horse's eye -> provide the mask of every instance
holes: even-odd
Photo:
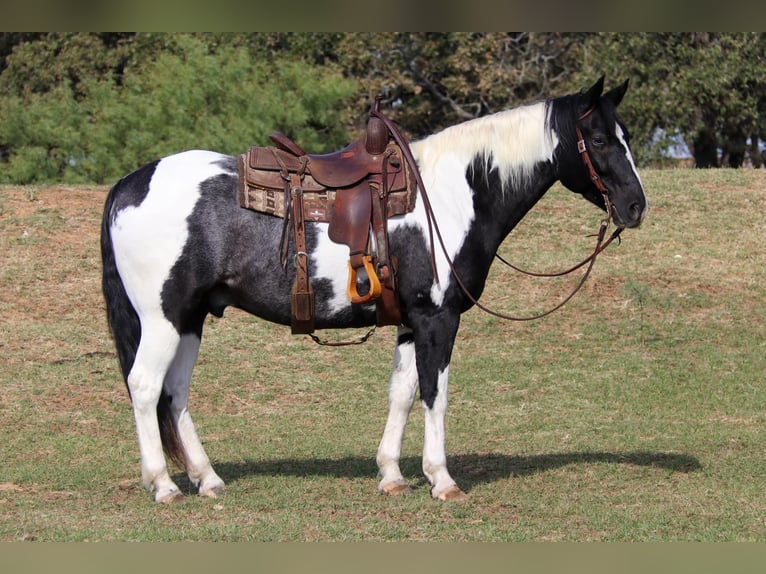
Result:
[[[607,144],[607,137],[600,134],[594,134],[591,139],[593,146],[598,148],[603,147]]]

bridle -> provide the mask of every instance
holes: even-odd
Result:
[[[595,263],[597,256],[616,239],[618,239],[623,228],[618,226],[608,239],[604,240],[607,231],[612,219],[612,205],[608,195],[608,191],[601,178],[594,166],[589,154],[585,140],[578,122],[588,117],[594,111],[595,106],[590,108],[578,117],[575,124],[575,130],[577,137],[577,148],[592,183],[602,195],[606,209],[606,217],[602,219],[599,229],[596,234],[597,242],[593,252],[582,261],[564,271],[543,273],[526,271],[513,265],[496,253],[495,257],[509,267],[520,273],[535,277],[559,277],[567,275],[588,264],[587,268],[583,276],[570,294],[556,306],[545,312],[530,317],[513,317],[487,310],[474,301],[479,307],[493,315],[503,318],[516,321],[529,321],[544,317],[563,307],[580,289],[587,279]]]
[[[533,273],[522,270],[512,265],[496,254],[497,258],[519,272],[538,277],[556,277],[568,274],[587,264],[585,273],[572,292],[561,302],[547,311],[532,316],[518,317],[495,311],[481,304],[470,292],[463,282],[447,250],[435,218],[434,213],[418,168],[407,141],[397,126],[387,117],[376,110],[371,113],[383,120],[395,141],[400,147],[405,159],[409,164],[418,185],[425,209],[431,248],[431,264],[435,282],[439,282],[435,261],[434,234],[438,240],[453,277],[465,296],[482,311],[499,318],[515,321],[531,321],[547,316],[564,306],[580,289],[587,279],[595,263],[597,257],[613,240],[618,238],[623,228],[619,227],[605,240],[607,230],[612,220],[612,208],[607,189],[596,170],[591,159],[581,130],[577,123],[586,118],[595,110],[594,106],[577,118],[575,125],[578,151],[593,183],[602,195],[606,206],[607,215],[601,222],[600,227],[596,235],[597,241],[593,252],[581,262],[564,271],[556,273]]]
[[[575,124],[575,129],[577,137],[577,147],[585,166],[589,173],[590,178],[596,187],[602,194],[605,200],[607,207],[607,211],[608,217],[611,217],[611,205],[608,199],[607,190],[601,179],[600,175],[596,171],[591,160],[580,126],[576,123],[586,118],[595,110],[594,106],[579,116]]]

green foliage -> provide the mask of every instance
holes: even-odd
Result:
[[[698,166],[741,166],[747,159],[757,168],[764,162],[759,146],[766,140],[766,80],[761,69],[766,53],[764,33],[380,33],[250,32],[246,33],[0,33],[0,182],[67,181],[106,182],[155,157],[190,147],[206,147],[234,153],[264,140],[272,129],[287,132],[312,151],[336,149],[361,130],[374,97],[382,94],[384,106],[410,137],[417,138],[464,120],[540,99],[582,90],[603,74],[609,87],[629,78],[631,86],[620,113],[632,133],[634,155],[642,166],[667,156],[669,146],[681,137],[691,149]]]
[[[244,47],[225,47],[213,53],[202,40],[187,35],[174,38],[174,49],[160,52],[148,63],[126,67],[118,83],[114,78],[87,78],[77,84],[77,94],[67,81],[45,93],[8,94],[0,111],[0,142],[6,142],[8,160],[0,175],[0,182],[26,183],[56,180],[67,182],[109,182],[146,162],[171,153],[192,148],[213,149],[228,153],[239,153],[254,143],[266,143],[269,132],[281,130],[300,140],[306,148],[321,152],[337,148],[348,139],[338,116],[344,101],[353,92],[355,84],[326,69],[310,66],[298,60],[254,61]]]
[[[766,79],[763,75],[762,64],[766,55],[766,44],[762,33],[643,33],[621,34],[608,33],[589,36],[584,71],[605,73],[612,78],[630,78],[631,89],[622,110],[623,117],[636,137],[636,155],[643,161],[663,153],[669,142],[655,139],[659,128],[666,134],[682,136],[694,155],[698,165],[708,167],[723,164],[738,167],[744,159],[747,139],[751,138],[755,145],[750,154],[752,162],[758,167],[761,162],[757,147],[758,140],[766,140]],[[718,148],[722,148],[722,156],[718,157]]]
[[[7,98],[0,110],[0,142],[14,142],[8,148],[10,153],[7,164],[0,173],[0,182],[28,182],[52,180],[64,175],[68,168],[72,149],[78,145],[82,123],[83,113],[74,100],[71,90],[66,86],[60,86],[44,94],[32,94],[25,98],[16,96]]]
[[[136,156],[141,162],[175,151],[191,148],[214,149],[229,153],[238,153],[254,143],[266,141],[268,133],[275,130],[285,131],[299,140],[306,148],[319,151],[328,151],[344,142],[346,135],[337,118],[338,109],[353,88],[353,83],[296,61],[283,61],[275,65],[253,62],[244,48],[226,48],[212,55],[200,41],[188,37],[182,55],[163,53],[144,71],[134,74],[127,70],[122,91],[111,95],[121,100],[122,109],[117,136],[129,157]],[[104,108],[97,103],[92,110],[93,115]]]
[[[21,95],[33,93],[42,94],[66,84],[71,84],[76,92],[79,88],[79,83],[88,78],[106,78],[118,64],[123,51],[115,48],[124,35],[105,33],[51,33],[28,36],[7,34],[2,35],[19,41],[4,62],[5,69],[0,77],[0,94],[14,94]]]

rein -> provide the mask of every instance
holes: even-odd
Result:
[[[510,268],[522,274],[534,277],[545,278],[562,277],[575,271],[583,266],[603,251],[616,239],[618,240],[618,245],[620,240],[619,236],[623,228],[617,228],[607,240],[599,247],[597,246],[593,253],[575,265],[563,271],[557,272],[534,272],[522,269],[509,262],[497,253],[494,255],[497,259]],[[590,237],[597,236],[597,234],[587,236]]]
[[[564,300],[549,310],[533,316],[519,317],[497,312],[481,304],[470,292],[463,282],[452,260],[449,256],[418,168],[407,141],[397,126],[387,117],[375,109],[370,114],[382,119],[400,148],[416,179],[425,208],[431,248],[431,266],[435,281],[439,283],[435,260],[434,235],[436,235],[451,272],[460,288],[469,300],[481,310],[498,318],[515,321],[529,321],[542,318],[560,309],[579,291],[587,279],[595,263],[597,256],[615,239],[619,237],[623,228],[617,228],[608,239],[604,240],[612,218],[612,209],[607,190],[591,161],[581,129],[575,124],[578,151],[593,183],[602,194],[608,214],[602,221],[597,234],[597,242],[592,254],[576,265],[560,273],[536,273],[524,271],[512,265],[496,254],[496,257],[515,270],[535,277],[554,277],[566,275],[587,264],[587,268],[583,276],[572,292]],[[576,120],[579,121],[591,114],[595,108],[590,108]]]

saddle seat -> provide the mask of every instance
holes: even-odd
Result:
[[[276,144],[279,151],[286,152],[281,158],[290,171],[300,169],[301,158],[306,158],[306,168],[315,180],[328,188],[344,188],[352,185],[372,174],[383,173],[383,155],[388,147],[388,130],[379,118],[370,118],[365,136],[357,140],[340,150],[324,154],[306,154],[301,147],[286,135],[279,132],[273,132],[269,137]],[[257,162],[260,166],[267,169],[275,167],[262,157]],[[397,169],[401,160],[400,155],[392,159]]]
[[[297,273],[293,293],[293,333],[310,333],[314,331],[313,310],[313,293],[309,284],[308,259],[306,252],[304,221],[329,222],[328,235],[333,242],[347,245],[349,249],[348,297],[353,304],[376,303],[377,325],[400,324],[401,319],[396,288],[396,261],[388,253],[387,217],[413,211],[415,200],[415,187],[412,175],[399,147],[392,139],[383,120],[371,115],[364,135],[341,150],[325,154],[308,154],[290,138],[278,132],[272,133],[270,137],[275,147],[253,147],[239,157],[240,203],[242,207],[284,218],[281,251],[281,263],[286,266],[289,240],[288,227],[292,225]],[[360,294],[358,287],[366,281],[370,284],[365,293]]]
[[[366,149],[364,139],[360,139],[337,151],[325,154],[295,154],[300,148],[289,149],[284,145],[289,140],[282,134],[274,133],[269,136],[280,140],[276,148],[256,148],[251,151],[251,166],[256,169],[260,169],[277,171],[285,168],[290,172],[304,172],[311,175],[314,180],[323,187],[331,189],[347,188],[366,178],[370,175],[382,173],[385,148],[378,154],[370,154]],[[401,161],[399,157],[394,157],[389,170],[397,170]]]

